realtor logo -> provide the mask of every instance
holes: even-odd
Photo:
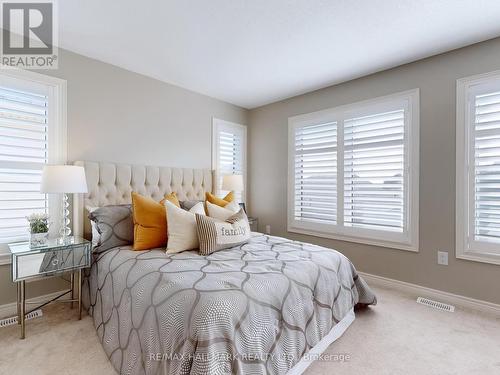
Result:
[[[57,31],[55,19],[55,3],[51,1],[29,2],[11,1],[1,1],[2,18],[2,34],[1,63],[3,68],[14,67],[26,69],[57,69]]]

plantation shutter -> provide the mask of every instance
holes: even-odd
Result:
[[[403,109],[360,117],[352,118],[344,120],[344,225],[348,227],[365,228],[369,229],[401,232],[405,231],[405,174],[404,167],[405,113]]]
[[[221,196],[229,192],[221,190],[223,175],[241,175],[245,176],[246,172],[246,162],[245,158],[246,146],[246,135],[244,126],[227,122],[221,120],[217,120],[215,128],[216,166],[215,164],[216,174],[216,183],[217,191]],[[235,197],[238,202],[244,202],[245,192],[235,192]]]
[[[10,87],[0,86],[0,243],[4,243],[26,239],[28,235],[28,227],[26,218],[29,214],[37,212],[47,212],[48,206],[47,196],[39,192],[43,165],[48,162],[48,119],[47,115],[48,99],[46,95],[41,95],[35,92],[21,91]]]
[[[474,161],[472,181],[473,187],[473,228],[474,240],[481,241],[500,243],[500,89],[488,93],[475,96],[474,104],[473,139],[473,147]]]
[[[295,153],[294,168],[294,219],[298,221],[327,224],[336,224],[337,220],[337,122],[330,122],[321,124],[299,127],[295,129],[294,155]]]

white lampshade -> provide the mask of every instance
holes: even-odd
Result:
[[[80,166],[64,165],[46,165],[43,170],[40,193],[87,193],[87,186],[84,168]]]
[[[244,190],[244,186],[243,177],[242,175],[224,175],[223,177],[222,186],[222,190],[240,192]]]

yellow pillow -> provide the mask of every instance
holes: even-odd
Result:
[[[231,190],[223,199],[217,197],[209,192],[206,192],[206,200],[211,203],[217,205],[221,207],[225,207],[226,205],[234,200],[234,194]]]
[[[165,201],[167,200],[174,204],[175,205],[180,208],[180,203],[177,196],[175,192],[173,192],[169,194],[166,194],[162,200],[161,199],[160,204],[164,205]]]
[[[164,247],[167,242],[167,230],[166,211],[164,205],[159,203],[148,197],[141,196],[141,195],[132,191],[132,200],[134,231],[134,239],[133,250],[144,250],[159,247]]]

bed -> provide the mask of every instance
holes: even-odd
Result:
[[[248,243],[201,257],[195,250],[167,256],[163,248],[132,252],[130,246],[117,247],[95,255],[83,287],[84,306],[92,317],[98,336],[109,359],[119,374],[301,374],[316,356],[321,353],[347,329],[354,319],[354,306],[376,304],[376,297],[358,274],[350,261],[339,252],[322,247],[254,232]],[[86,171],[89,193],[74,200],[75,234],[88,236],[90,232],[85,207],[130,203],[130,192],[134,190],[160,200],[164,194],[175,191],[181,200],[203,199],[205,191],[212,191],[212,174],[210,170],[183,169],[120,165],[110,163],[78,162]]]

